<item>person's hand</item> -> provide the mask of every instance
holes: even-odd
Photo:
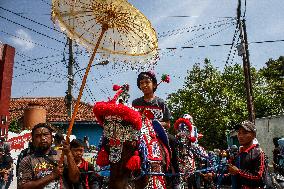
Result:
[[[53,169],[52,176],[53,174],[54,179],[56,179],[62,176],[63,174],[63,168],[64,170],[63,164],[61,164],[59,165]]]
[[[212,180],[214,175],[212,174],[214,173],[206,173],[201,175],[205,177],[203,178],[206,180]]]
[[[3,180],[6,182],[8,182],[9,176],[9,172],[7,171],[5,171],[3,175]]]
[[[69,154],[70,152],[71,154],[70,146],[69,142],[68,144],[67,141],[63,140],[65,141],[62,141],[63,149],[62,150],[65,155]]]
[[[239,173],[239,169],[235,166],[234,166],[231,164],[228,165],[228,170],[230,174],[235,175]]]

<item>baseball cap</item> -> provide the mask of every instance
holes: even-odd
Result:
[[[256,128],[255,124],[251,122],[246,120],[247,121],[244,121],[241,123],[237,125],[236,125],[235,129],[237,130],[241,127],[245,129],[246,131],[255,132],[256,132]]]

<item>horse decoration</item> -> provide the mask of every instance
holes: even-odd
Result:
[[[187,187],[192,179],[192,174],[196,169],[194,157],[193,151],[192,153],[191,148],[191,143],[196,141],[194,140],[197,140],[191,135],[193,127],[191,122],[189,119],[185,118],[180,118],[175,122],[174,126],[174,130],[175,129],[177,133],[175,137],[176,137],[177,148],[177,159],[179,167],[179,170],[181,174],[180,184],[181,188],[185,188],[186,185]]]
[[[145,115],[141,115],[139,112],[128,106],[122,103],[127,102],[129,86],[126,84],[122,86],[114,85],[113,89],[117,92],[113,98],[107,102],[97,102],[94,106],[93,111],[100,124],[103,128],[103,136],[101,142],[101,148],[98,154],[96,163],[100,166],[105,166],[110,165],[110,171],[109,188],[114,189],[121,189],[128,188],[129,184],[133,185],[138,189],[165,189],[166,185],[164,175],[163,173],[169,165],[169,158],[170,160],[168,149],[159,140],[153,128],[152,121],[148,119]],[[134,175],[139,175],[134,179],[132,179]]]

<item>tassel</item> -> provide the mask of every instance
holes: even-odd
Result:
[[[96,159],[96,164],[102,167],[105,166],[109,165],[110,161],[109,163],[109,155],[105,149],[103,148],[98,152],[97,161]]]
[[[190,142],[192,143],[196,142],[196,137],[189,137]]]
[[[139,170],[141,167],[141,160],[139,156],[139,152],[137,151],[135,151],[134,155],[129,159],[126,165],[126,169],[127,168],[132,171]]]

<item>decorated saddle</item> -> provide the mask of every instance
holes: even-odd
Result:
[[[105,166],[111,163],[116,163],[120,161],[123,148],[123,143],[131,141],[135,143],[137,148],[133,155],[126,164],[126,168],[132,171],[140,171],[142,175],[148,175],[151,182],[148,183],[150,188],[166,188],[163,172],[163,168],[164,164],[168,168],[170,163],[169,146],[167,135],[159,122],[153,121],[142,115],[134,109],[123,104],[128,94],[129,86],[127,85],[113,87],[118,90],[113,99],[106,102],[97,102],[94,106],[93,111],[100,124],[104,129],[103,134],[103,140],[100,151],[99,151],[96,163],[100,166]],[[106,151],[106,145],[108,145],[109,152]]]

